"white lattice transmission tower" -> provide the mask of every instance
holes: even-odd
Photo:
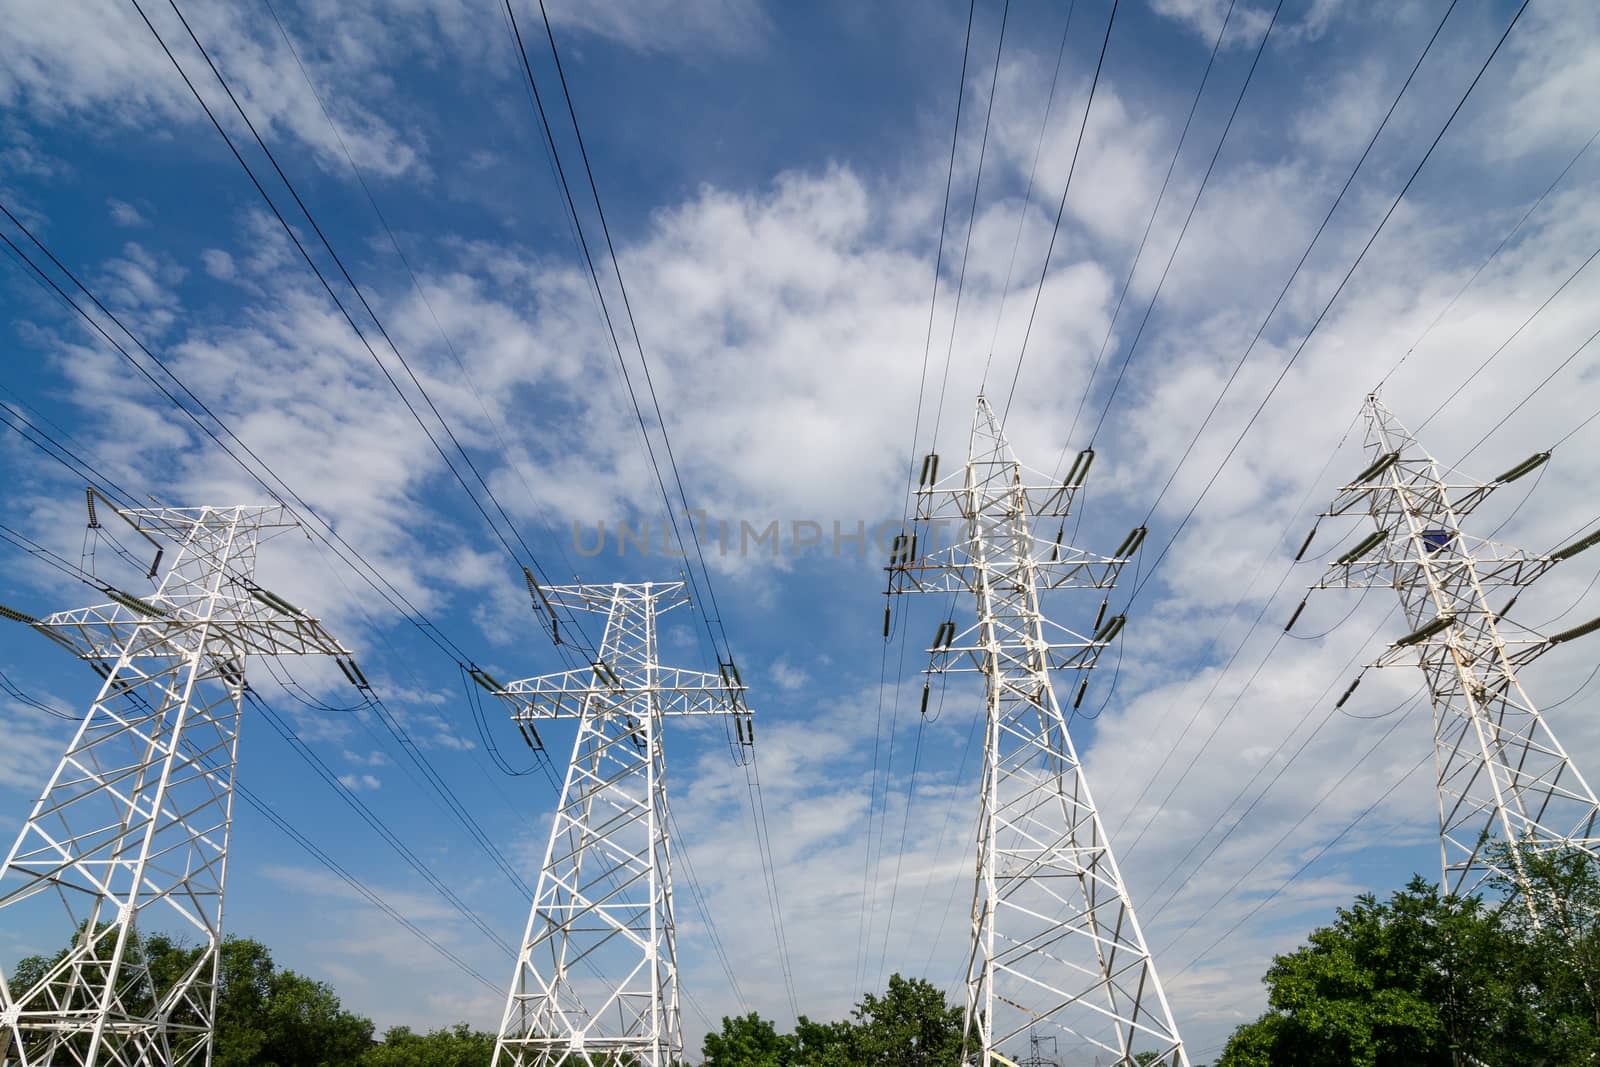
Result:
[[[501,684],[478,671],[478,682],[505,702],[533,745],[542,749],[536,724],[549,719],[577,718],[578,729],[498,1036],[494,1063],[500,1067],[611,1067],[615,1064],[668,1067],[682,1057],[682,1042],[662,721],[673,716],[732,716],[741,751],[753,743],[753,727],[742,684],[730,663],[717,674],[660,666],[657,655],[657,616],[690,601],[683,582],[534,587],[536,602],[554,618],[557,611],[605,612],[607,623],[596,661],[583,668]]]
[[[0,925],[49,953],[58,945],[70,946],[37,975],[0,974],[0,1062],[4,1067],[208,1064],[211,1057],[235,770],[247,656],[308,654],[349,655],[318,622],[252,581],[259,543],[297,525],[283,506],[122,509],[116,512],[156,546],[155,577],[166,544],[177,549],[155,592],[138,597],[105,585],[111,602],[34,619],[6,610],[89,663],[105,681],[0,868]],[[158,932],[198,949],[184,973],[162,978],[147,967],[141,936]]]
[[[1383,653],[1373,666],[1416,663],[1424,674],[1432,702],[1443,885],[1458,895],[1478,894],[1491,879],[1521,891],[1529,888],[1524,862],[1527,851],[1600,853],[1600,802],[1516,677],[1517,671],[1555,646],[1600,628],[1600,620],[1547,636],[1512,624],[1504,618],[1520,591],[1560,562],[1600,541],[1595,533],[1544,556],[1468,535],[1461,522],[1499,486],[1531,473],[1550,458],[1541,452],[1489,482],[1450,477],[1373,394],[1363,407],[1370,465],[1339,491],[1326,515],[1367,514],[1377,528],[1332,563],[1317,588],[1394,588],[1411,629]],[[1508,597],[1498,612],[1490,604],[1491,591]]]
[[[979,396],[966,466],[941,481],[935,454],[923,460],[913,530],[896,543],[890,566],[890,593],[972,594],[977,619],[964,630],[948,619],[935,632],[930,672],[977,672],[985,682],[985,741],[967,995],[963,1063],[987,1067],[1011,1066],[1033,1053],[1032,1032],[1058,1035],[1068,1058],[1110,1055],[1113,1063],[1131,1065],[1140,1053],[1159,1066],[1188,1067],[1186,1053],[1056,695],[1052,677],[1055,671],[1076,671],[1074,703],[1079,703],[1099,654],[1124,626],[1122,616],[1099,617],[1086,633],[1053,623],[1043,612],[1041,593],[1063,589],[1109,589],[1145,533],[1136,528],[1112,557],[1095,555],[1034,532],[1037,521],[1064,521],[1094,457],[1082,452],[1064,481],[1053,480],[1018,463],[988,402]]]

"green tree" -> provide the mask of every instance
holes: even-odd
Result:
[[[963,1009],[948,1005],[942,992],[925,980],[904,978],[896,973],[882,997],[868,994],[852,1009],[850,1020],[824,1023],[800,1016],[793,1034],[779,1034],[774,1024],[753,1013],[737,1018],[724,1018],[720,1033],[708,1034],[703,1045],[703,1067],[862,1067],[956,1067],[959,1059]]]
[[[213,1061],[214,1067],[327,1067],[357,1063],[372,1044],[372,1022],[345,1010],[331,987],[290,971],[277,970],[265,945],[250,939],[229,937],[221,944]],[[155,989],[167,989],[197,962],[201,950],[158,934],[130,941],[126,959],[135,964],[142,962],[149,969]],[[65,949],[51,957],[33,956],[19,962],[10,979],[18,987],[34,983],[65,954]]]
[[[1511,1020],[1525,1048],[1542,1048],[1546,1043],[1561,1050],[1560,1057],[1547,1061],[1553,1064],[1593,1064],[1600,1061],[1600,868],[1592,858],[1574,850],[1540,854],[1525,850],[1520,858],[1530,883],[1539,921],[1520,899],[1511,899],[1503,913],[1505,925],[1522,950],[1513,959],[1516,969],[1510,980],[1520,990],[1535,993],[1521,998]],[[1503,849],[1494,859],[1498,870],[1511,868]],[[1511,897],[1512,887],[1501,880],[1497,887]]]
[[[788,1035],[779,1035],[774,1023],[753,1012],[743,1016],[722,1018],[722,1032],[707,1034],[702,1045],[703,1067],[786,1067],[793,1062],[794,1039]]]
[[[904,978],[894,973],[884,996],[866,995],[853,1012],[855,1062],[894,1067],[953,1067],[959,1061],[964,1009],[949,1005],[942,991],[925,980]]]
[[[1333,926],[1314,931],[1305,947],[1276,959],[1266,977],[1271,1013],[1235,1036],[1221,1060],[1222,1067],[1241,1067],[1258,1062],[1359,1067],[1453,1067],[1459,1052],[1483,1053],[1487,1033],[1496,1030],[1497,998],[1509,993],[1495,977],[1495,962],[1503,957],[1506,941],[1496,916],[1478,901],[1441,897],[1433,886],[1417,877],[1383,904],[1370,895],[1360,896],[1352,907],[1340,910]]]
[[[1510,884],[1500,884],[1501,898],[1487,902],[1443,896],[1420,876],[1382,903],[1365,894],[1295,952],[1277,958],[1267,974],[1269,1012],[1235,1031],[1217,1067],[1459,1067],[1476,1062],[1534,1067],[1576,1067],[1600,1063],[1600,873],[1591,857],[1573,852],[1522,856],[1539,919]],[[1495,860],[1500,869],[1512,868],[1504,852]]]
[[[370,1047],[360,1059],[360,1067],[490,1067],[494,1051],[495,1035],[473,1030],[464,1022],[420,1036],[405,1026],[394,1027],[387,1031],[381,1044]]]
[[[793,1037],[793,1057],[790,1063],[795,1067],[850,1067],[853,1063],[855,1029],[849,1021],[817,1022],[800,1015]]]

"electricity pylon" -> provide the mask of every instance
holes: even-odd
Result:
[[[1030,1032],[1029,1041],[1029,1053],[1026,1059],[1019,1062],[1018,1067],[1060,1067],[1059,1061],[1055,1057],[1058,1052],[1058,1039],[1053,1035],[1042,1038],[1035,1033]],[[1051,1055],[1048,1057],[1044,1055],[1043,1047],[1046,1042],[1049,1042]]]
[[[1521,590],[1561,561],[1600,541],[1596,533],[1548,555],[1537,555],[1467,535],[1460,524],[1495,488],[1532,472],[1550,458],[1541,452],[1489,482],[1446,479],[1440,466],[1377,398],[1370,394],[1364,408],[1370,465],[1338,493],[1325,516],[1368,513],[1378,529],[1333,562],[1316,588],[1394,588],[1411,629],[1380,656],[1373,667],[1415,662],[1423,671],[1432,702],[1444,888],[1459,895],[1477,894],[1491,878],[1525,892],[1524,850],[1600,852],[1596,834],[1600,803],[1516,678],[1516,670],[1557,645],[1600,628],[1600,620],[1546,637],[1509,624],[1502,618]],[[1510,601],[1497,612],[1489,604],[1489,589],[1512,589]]]
[[[557,610],[607,612],[607,623],[597,660],[586,667],[503,685],[478,670],[477,682],[510,706],[514,720],[538,749],[537,721],[575,716],[578,730],[497,1040],[494,1064],[521,1067],[611,1067],[616,1064],[662,1067],[677,1063],[682,1047],[662,731],[664,717],[732,715],[741,746],[753,744],[753,727],[741,680],[730,662],[717,675],[661,666],[657,660],[657,617],[690,601],[683,582],[533,587],[536,605],[554,617]]]
[[[936,454],[924,459],[912,531],[897,540],[890,564],[890,593],[973,594],[977,621],[959,634],[954,620],[940,623],[932,648],[931,673],[974,672],[984,677],[986,733],[971,947],[968,966],[963,1064],[1014,1065],[1032,1027],[1060,1030],[1087,1051],[1108,1052],[1127,1065],[1142,1051],[1163,1067],[1187,1067],[1189,1062],[1054,691],[1053,670],[1083,671],[1074,704],[1081,703],[1091,668],[1125,623],[1122,615],[1097,619],[1089,635],[1057,625],[1043,615],[1040,592],[1066,588],[1110,588],[1145,532],[1134,530],[1113,557],[1098,556],[1033,533],[1033,520],[1064,520],[1093,459],[1093,451],[1081,453],[1064,482],[1055,483],[1019,465],[986,398],[979,395],[967,465],[941,484]],[[957,528],[952,545],[941,547],[936,542],[952,519]]]
[[[105,681],[0,869],[0,922],[47,953],[70,941],[64,955],[21,983],[0,971],[0,1064],[12,1067],[200,1065],[210,1063],[236,758],[247,655],[348,654],[319,623],[257,585],[251,579],[262,533],[297,526],[281,505],[117,510],[117,514],[158,548],[149,576],[157,574],[164,539],[178,548],[155,593],[140,598],[105,585],[112,602],[35,619],[5,610],[85,660]],[[182,974],[159,977],[147,967],[141,936],[159,930],[199,949]]]

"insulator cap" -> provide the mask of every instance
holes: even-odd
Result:
[[[1442,631],[1455,622],[1456,616],[1452,613],[1438,617],[1395,642],[1395,647],[1407,647],[1417,644]]]
[[[1545,451],[1537,453],[1501,474],[1493,480],[1495,484],[1505,484],[1516,480],[1544,465],[1551,457],[1551,452]]]
[[[1401,454],[1397,451],[1392,451],[1381,456],[1352,480],[1352,485],[1357,485],[1377,476],[1385,471],[1399,460]]]
[[[1581,625],[1559,633],[1548,638],[1548,642],[1553,645],[1558,644],[1581,637],[1600,629],[1600,617]]]
[[[1368,551],[1386,540],[1388,533],[1385,529],[1374,532],[1336,560],[1336,565],[1344,565],[1352,563]]]

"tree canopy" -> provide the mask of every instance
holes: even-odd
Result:
[[[1487,902],[1447,896],[1419,876],[1384,901],[1364,894],[1293,953],[1277,957],[1266,975],[1269,1011],[1234,1033],[1217,1067],[1469,1067],[1474,1064],[1568,1067],[1600,1063],[1600,875],[1591,859],[1576,853],[1537,855],[1522,856],[1534,891],[1520,896],[1501,883],[1501,898]]]
[[[924,979],[907,979],[895,973],[882,996],[866,994],[844,1022],[818,1023],[801,1015],[793,1033],[779,1035],[773,1023],[753,1013],[735,1018],[724,1018],[721,1032],[707,1035],[703,1045],[703,1067],[856,1067],[862,1063],[891,1067],[954,1067],[959,1062],[963,1009],[948,1004],[943,993]]]
[[[489,1067],[495,1037],[472,1030],[464,1024],[420,1036],[401,1026],[390,1030],[381,1044],[374,1041],[372,1021],[345,1009],[330,985],[276,966],[266,945],[248,938],[229,937],[221,945],[213,1062],[216,1067],[395,1067]],[[158,987],[164,987],[196,961],[199,950],[158,934],[139,939],[130,950],[141,955]],[[15,987],[32,986],[66,951],[53,957],[33,956],[22,960],[10,974]]]

